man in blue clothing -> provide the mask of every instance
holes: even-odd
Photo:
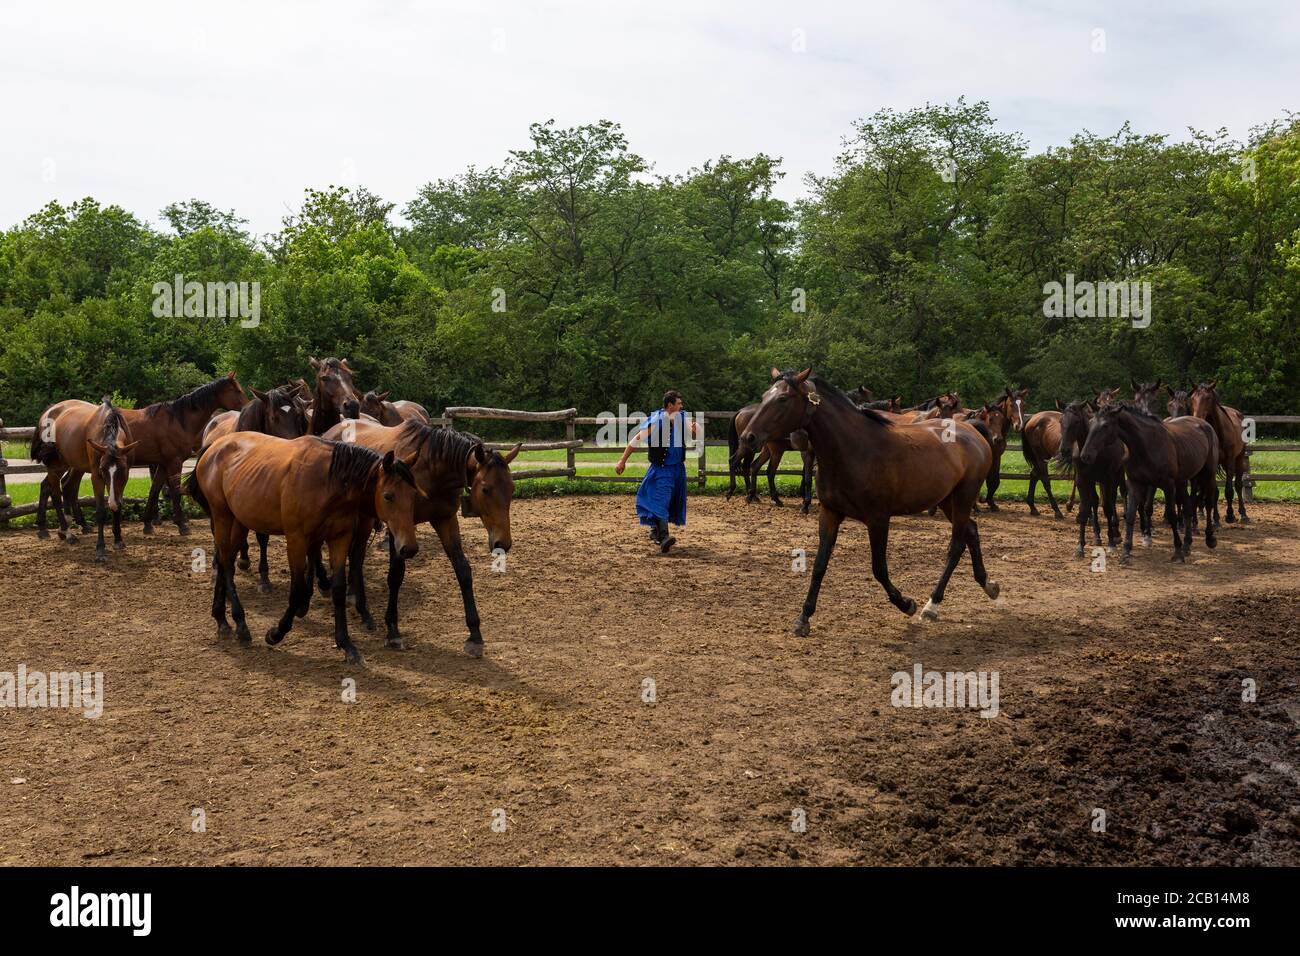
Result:
[[[648,418],[641,429],[631,438],[615,468],[616,474],[622,474],[635,447],[643,443],[648,445],[650,464],[636,494],[636,509],[641,524],[651,526],[650,539],[666,554],[677,540],[668,533],[668,522],[684,527],[686,519],[686,501],[685,434],[687,425],[680,393],[670,389],[663,397],[663,407]],[[693,420],[688,423],[692,438],[698,438],[698,424]]]

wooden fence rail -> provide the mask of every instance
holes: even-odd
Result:
[[[621,451],[622,444],[604,444],[577,436],[577,426],[627,426],[626,434],[643,421],[641,417],[579,416],[576,408],[546,411],[531,411],[472,406],[453,406],[445,409],[442,416],[431,420],[431,424],[455,428],[466,420],[504,421],[537,424],[564,424],[565,439],[526,441],[522,442],[522,451],[566,451],[564,467],[523,468],[511,472],[516,480],[542,478],[572,478],[578,475],[577,456],[581,454],[604,454]],[[725,439],[708,437],[709,422],[729,422],[735,413],[730,411],[705,411],[694,413],[704,433],[701,440],[687,441],[688,451],[696,458],[693,481],[702,488],[710,477],[728,477],[729,468],[708,468],[708,449],[729,447]],[[44,466],[36,463],[21,465],[12,464],[0,454],[0,528],[10,519],[36,513],[36,503],[14,506],[6,484],[6,475],[44,474]],[[1253,500],[1253,486],[1259,481],[1281,481],[1300,482],[1300,474],[1253,473],[1248,467],[1243,486],[1248,500]],[[1257,442],[1247,444],[1247,455],[1257,452],[1300,451],[1300,442]],[[6,427],[0,419],[0,441],[29,441],[35,434],[35,426]],[[1300,425],[1300,416],[1290,415],[1249,416],[1258,425]],[[584,474],[584,480],[623,483],[639,482],[640,475],[610,475]],[[1022,472],[1000,472],[1000,479],[1028,481],[1031,476]],[[514,446],[514,442],[495,441],[486,443],[489,448],[503,450]],[[776,475],[800,477],[802,470],[778,469]],[[1006,452],[1020,452],[1019,443],[1009,443]],[[80,498],[82,505],[94,505],[93,497]],[[126,502],[139,503],[144,499],[127,498]],[[721,461],[725,466],[728,455],[724,453]]]

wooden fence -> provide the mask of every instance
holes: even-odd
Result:
[[[431,424],[457,428],[467,421],[482,420],[554,425],[563,424],[565,438],[552,441],[524,441],[523,451],[564,450],[566,454],[564,467],[521,468],[512,471],[517,480],[541,478],[572,478],[578,476],[577,456],[621,451],[621,446],[597,444],[595,440],[578,438],[577,427],[628,426],[629,431],[642,420],[635,417],[581,417],[574,408],[551,411],[528,411],[470,406],[447,407],[441,418],[432,419]],[[706,411],[694,413],[705,434],[693,467],[695,484],[703,488],[709,476],[728,476],[726,451],[714,461],[725,467],[709,468],[709,448],[728,448],[726,437],[709,437],[710,423],[726,423],[735,415],[732,411]],[[43,474],[46,469],[40,464],[12,465],[0,454],[0,528],[10,519],[36,513],[37,503],[14,506],[6,485],[6,475]],[[1249,466],[1242,486],[1249,501],[1253,499],[1253,486],[1260,481],[1300,481],[1300,474],[1251,473]],[[6,427],[0,419],[0,441],[29,441],[35,433],[34,426]],[[1300,451],[1300,442],[1257,442],[1247,445],[1247,453],[1271,451]],[[1300,416],[1262,416],[1250,416],[1257,425],[1300,425]],[[639,482],[641,475],[611,475],[583,474],[583,480],[630,483]],[[1028,473],[1003,471],[999,476],[1005,480],[1029,480]],[[488,442],[488,447],[501,450],[513,447],[514,442]],[[777,475],[800,476],[801,470],[779,469]],[[1020,452],[1019,443],[1008,443],[1007,452]],[[81,504],[93,506],[94,498],[82,497]],[[143,499],[127,498],[127,502],[140,503]],[[720,433],[726,425],[715,426]]]

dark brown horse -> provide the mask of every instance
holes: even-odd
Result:
[[[1057,410],[1045,410],[1032,414],[1022,429],[1022,454],[1030,469],[1029,485],[1026,499],[1031,515],[1039,515],[1034,496],[1037,483],[1041,482],[1056,518],[1063,519],[1063,515],[1052,492],[1049,465],[1060,452],[1061,440],[1061,412]]]
[[[1075,452],[1083,448],[1097,407],[1094,400],[1070,402],[1061,413],[1061,442],[1057,460],[1064,470],[1073,470],[1080,497],[1078,524],[1079,538],[1075,556],[1083,557],[1088,520],[1092,520],[1095,544],[1101,545],[1099,512],[1105,512],[1108,529],[1108,548],[1113,551],[1120,541],[1116,500],[1123,481],[1126,450],[1122,442],[1115,438],[1096,449],[1096,457],[1086,465],[1080,456],[1076,461]],[[1144,531],[1149,531],[1149,526],[1144,526]]]
[[[488,449],[478,437],[448,428],[434,428],[414,420],[392,427],[361,421],[344,423],[331,431],[330,437],[343,438],[379,452],[395,453],[410,462],[417,486],[422,493],[413,516],[416,524],[428,521],[436,532],[455,573],[461,593],[469,635],[463,649],[471,657],[482,657],[484,646],[474,594],[471,567],[464,553],[457,511],[466,517],[480,517],[488,532],[488,551],[508,552],[511,548],[510,509],[515,484],[508,465],[520,451],[518,444],[504,455]],[[398,627],[398,597],[405,574],[405,557],[389,543],[389,554],[386,646],[400,650],[406,645]],[[350,578],[358,613],[367,629],[374,626],[365,593],[363,568],[367,550],[364,539],[353,544],[350,556]]]
[[[1151,486],[1159,488],[1173,505],[1165,512],[1172,521],[1174,550],[1171,560],[1183,562],[1192,545],[1192,518],[1198,504],[1208,509],[1217,499],[1216,473],[1219,460],[1218,440],[1211,425],[1197,418],[1183,417],[1162,421],[1128,402],[1113,401],[1097,409],[1079,458],[1083,467],[1092,468],[1104,450],[1120,440],[1128,451],[1125,467],[1128,489],[1125,516],[1126,531],[1122,562],[1127,564],[1131,559],[1134,522]],[[1206,547],[1215,548],[1213,522],[1206,520]]]
[[[353,381],[353,373],[347,364],[347,360],[332,357],[321,360],[311,357],[309,361],[315,373],[315,381],[312,387],[312,402],[309,417],[312,435],[323,435],[345,418],[356,419],[360,413],[360,398]]]
[[[267,631],[266,643],[277,645],[292,627],[293,618],[306,615],[311,599],[308,552],[323,543],[330,551],[336,646],[344,651],[348,663],[362,664],[363,657],[349,639],[346,614],[346,559],[353,542],[377,517],[389,525],[398,552],[409,558],[417,552],[413,515],[419,494],[408,461],[357,446],[306,436],[290,441],[254,432],[236,432],[218,439],[204,451],[186,483],[186,491],[210,517],[216,550],[212,611],[220,638],[232,633],[224,609],[228,598],[240,642],[252,641],[234,580],[235,557],[249,530],[286,536],[291,582],[288,606],[279,622]]]
[[[152,404],[143,409],[119,409],[136,445],[130,458],[133,466],[150,466],[152,482],[143,518],[143,534],[151,534],[158,515],[159,496],[164,483],[168,486],[173,510],[173,520],[182,536],[190,533],[181,504],[179,488],[183,462],[198,450],[202,434],[208,422],[217,410],[241,410],[247,401],[233,371],[173,400]],[[63,480],[62,495],[82,532],[88,532],[77,498],[84,472],[70,468]]]
[[[1177,389],[1166,384],[1165,388],[1170,397],[1166,407],[1170,418],[1188,416],[1192,415],[1191,404],[1191,388]]]
[[[106,561],[104,529],[106,507],[112,513],[114,544],[116,551],[124,548],[121,532],[121,503],[130,468],[130,456],[137,443],[132,440],[121,410],[113,406],[107,395],[99,405],[73,400],[58,403],[45,411],[38,421],[31,448],[32,458],[46,466],[46,476],[41,483],[37,516],[38,537],[47,539],[46,512],[47,498],[52,498],[60,524],[59,536],[72,544],[76,539],[66,519],[61,484],[64,475],[72,470],[90,474],[95,497],[98,534],[96,561]]]
[[[977,425],[965,422],[896,424],[878,412],[856,405],[832,386],[811,376],[810,368],[796,374],[772,369],[773,381],[741,439],[745,447],[756,448],[771,437],[802,429],[809,433],[818,457],[819,547],[805,604],[792,629],[796,635],[807,636],[819,590],[843,520],[847,517],[866,523],[871,541],[873,573],[896,608],[910,615],[916,611],[916,601],[904,596],[890,581],[886,555],[890,520],[893,515],[917,514],[938,503],[953,525],[946,565],[922,615],[928,619],[937,618],[948,580],[966,548],[970,549],[975,579],[992,599],[998,597],[999,586],[988,578],[982,558],[977,527],[970,513],[992,461],[988,441]]]
[[[1229,524],[1236,521],[1233,509],[1234,483],[1241,523],[1249,523],[1249,518],[1244,507],[1243,478],[1249,467],[1242,414],[1238,409],[1221,404],[1217,391],[1217,380],[1198,384],[1190,395],[1191,415],[1208,422],[1214,430],[1219,441],[1220,464],[1225,474],[1225,519]],[[1217,525],[1219,516],[1216,502],[1213,519]]]
[[[388,400],[390,391],[379,392],[373,390],[365,392],[360,404],[360,413],[369,415],[384,426],[397,426],[408,420],[413,419],[427,425],[430,420],[429,412],[420,404],[412,401],[402,400],[394,402]]]

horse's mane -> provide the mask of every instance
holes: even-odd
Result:
[[[211,405],[221,388],[229,379],[223,376],[198,387],[173,400],[155,403],[144,408],[144,414],[149,417],[154,417],[167,408],[174,416],[179,416],[187,412],[204,410]]]
[[[328,479],[331,483],[345,490],[364,487],[375,465],[384,459],[379,453],[364,446],[342,442],[328,442],[332,447]],[[415,487],[414,476],[404,462],[395,458],[393,464],[394,472],[403,480]]]
[[[893,426],[893,420],[883,415],[874,409],[853,402],[841,391],[829,382],[814,374],[808,378],[814,383],[819,394],[825,397],[829,396],[833,401],[840,402],[869,420],[886,427]],[[798,387],[794,381],[794,373],[786,373],[785,377],[793,386]]]
[[[264,431],[266,406],[261,398],[255,397],[238,412],[234,431]],[[269,391],[268,398],[274,393]]]
[[[102,443],[110,448],[116,445],[119,433],[126,429],[125,419],[120,410],[111,404],[111,400],[106,397],[103,403],[106,409],[106,413],[102,430]]]
[[[1137,404],[1133,401],[1129,400],[1124,400],[1111,403],[1121,409],[1125,409],[1147,420],[1158,424],[1161,423],[1161,419]]]
[[[472,434],[445,427],[436,427],[424,424],[417,419],[409,419],[399,426],[401,439],[412,441],[422,447],[435,465],[445,467],[454,473],[464,474],[469,457],[476,445],[482,444],[482,440]],[[500,453],[493,452],[497,458]]]

